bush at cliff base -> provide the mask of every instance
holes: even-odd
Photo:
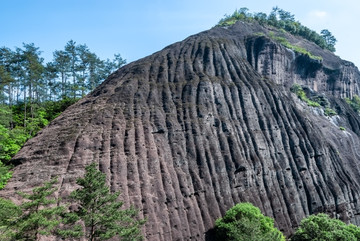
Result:
[[[285,237],[278,229],[274,227],[274,220],[269,217],[265,216],[261,213],[260,209],[254,206],[250,203],[239,203],[227,211],[224,217],[216,220],[216,224],[215,228],[216,234],[216,240],[233,241],[247,241],[252,240],[275,241],[285,241]]]
[[[302,220],[300,226],[296,231],[290,241],[323,241],[321,240],[332,241],[342,240],[351,241],[356,241],[360,240],[360,228],[352,224],[348,225],[341,221],[337,219],[331,219],[328,215],[320,213],[316,215],[312,215]]]

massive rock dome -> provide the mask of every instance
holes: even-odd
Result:
[[[111,75],[100,87],[68,109],[26,144],[13,160],[16,165],[13,177],[5,189],[0,191],[0,196],[13,197],[14,192],[19,190],[26,191],[55,176],[60,180],[58,194],[63,197],[76,188],[76,178],[83,175],[85,166],[93,162],[98,163],[99,169],[106,174],[108,183],[113,191],[120,190],[122,200],[128,205],[133,205],[139,209],[141,216],[148,220],[143,230],[146,240],[205,240],[218,217],[238,202],[248,201],[259,207],[265,214],[274,218],[278,227],[288,235],[297,227],[301,219],[312,213],[325,212],[349,222],[360,225],[360,118],[342,98],[359,95],[360,73],[354,65],[303,39],[254,23],[239,22],[228,28],[216,27],[169,46],[158,52],[123,67]],[[325,116],[323,107],[309,107],[289,90],[295,83],[306,87],[311,94],[321,96],[339,114],[331,117]],[[322,57],[322,61],[293,51],[267,37],[270,32],[282,34],[289,42],[305,48],[313,54]]]

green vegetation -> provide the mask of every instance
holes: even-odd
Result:
[[[118,235],[124,240],[143,240],[140,231],[140,226],[144,224],[145,220],[136,221],[137,211],[133,208],[122,210],[120,209],[124,203],[116,201],[120,193],[118,192],[111,194],[109,189],[106,185],[106,176],[96,169],[95,163],[94,163],[86,167],[86,173],[84,177],[77,180],[77,184],[82,188],[73,191],[70,196],[79,206],[79,210],[73,213],[75,218],[74,220],[81,220],[84,222],[86,231],[85,236],[88,240],[106,240]]]
[[[53,54],[53,61],[44,64],[40,49],[33,44],[24,44],[22,48],[18,47],[14,50],[4,47],[0,48],[0,189],[2,189],[11,175],[10,169],[11,165],[10,160],[20,149],[27,140],[32,137],[69,106],[98,86],[111,72],[122,66],[125,62],[119,54],[114,55],[114,60],[102,60],[85,45],[78,45],[72,40],[65,45],[64,50],[56,50]]]
[[[310,53],[310,52],[303,48],[295,45],[293,45],[287,41],[284,37],[277,36],[276,37],[272,31],[269,35],[270,38],[286,47],[287,48],[291,49],[298,53],[305,55],[312,59],[321,61],[324,59],[320,56],[316,56]]]
[[[327,107],[326,109],[325,107],[324,114],[327,116],[332,116],[337,115],[337,112],[336,111],[332,109]]]
[[[330,31],[326,29],[322,30],[320,34],[304,26],[298,21],[295,20],[295,16],[289,12],[283,10],[277,7],[274,7],[269,15],[261,12],[259,13],[249,13],[249,10],[246,8],[241,8],[240,10],[236,10],[232,15],[225,15],[225,17],[219,21],[218,26],[224,26],[222,27],[230,26],[239,21],[245,21],[249,22],[256,21],[262,25],[269,25],[277,28],[283,31],[286,31],[294,35],[300,36],[316,44],[322,48],[330,50],[331,52],[335,52],[335,45],[337,41]]]
[[[223,240],[242,241],[253,240],[274,241],[281,240],[285,241],[285,237],[278,229],[274,227],[274,221],[269,217],[265,216],[261,213],[260,209],[254,206],[250,203],[239,203],[227,211],[224,217],[216,220],[215,230],[216,229],[217,240]]]
[[[343,131],[347,130],[345,128],[345,127],[340,126],[339,129]]]
[[[7,182],[12,176],[12,172],[10,171],[11,167],[12,166],[8,166],[4,165],[0,160],[0,190],[4,188]]]
[[[353,95],[355,96],[351,99],[347,98],[345,98],[345,100],[354,110],[355,111],[358,113],[360,113],[360,97],[356,95]]]
[[[307,103],[308,106],[316,107],[320,107],[320,104],[317,102],[311,100],[307,97],[305,92],[301,86],[297,84],[294,84],[291,89],[291,91],[297,95],[300,99]]]
[[[337,112],[333,109],[329,107],[331,105],[330,104],[327,99],[323,96],[319,95],[312,98],[312,100],[309,99],[306,94],[304,90],[300,85],[296,84],[294,84],[291,88],[290,90],[298,96],[302,101],[306,102],[308,106],[317,107],[323,106],[324,114],[326,116],[332,116],[337,115]]]
[[[36,133],[48,124],[52,120],[56,117],[70,105],[76,102],[78,99],[65,98],[57,101],[47,101],[42,103],[32,104],[32,115],[26,115],[24,109],[26,108],[24,103],[20,102],[11,106],[5,105],[0,105],[0,190],[4,187],[8,179],[11,179],[12,173],[10,170],[12,166],[10,160],[20,149],[28,139],[36,135]]]
[[[350,241],[356,241],[360,240],[360,227],[351,224],[347,225],[343,222],[339,220],[335,219],[331,219],[328,215],[324,214],[319,214],[315,215],[312,215],[302,220],[300,226],[296,231],[290,241],[320,241],[324,240],[331,241],[343,240]]]
[[[9,238],[17,240],[37,240],[39,235],[47,236],[53,234],[60,223],[59,215],[64,211],[64,206],[54,206],[58,201],[54,198],[49,197],[55,192],[54,184],[58,181],[55,179],[52,180],[39,187],[33,189],[32,194],[20,193],[19,194],[25,201],[21,205],[17,206],[6,200],[1,201],[5,204],[1,208],[0,213],[5,215],[1,217],[4,226],[2,230],[2,240],[5,240]],[[8,209],[11,214],[13,215],[6,215]]]
[[[136,220],[138,213],[134,208],[125,209],[121,210],[123,203],[117,200],[120,193],[111,194],[109,189],[106,185],[106,179],[104,174],[97,170],[94,163],[86,167],[85,177],[77,179],[77,183],[82,187],[70,193],[71,200],[75,200],[79,206],[78,210],[68,211],[66,207],[59,205],[59,199],[54,197],[54,193],[57,189],[57,180],[53,179],[41,186],[33,189],[31,194],[19,193],[23,200],[20,205],[16,205],[8,200],[0,198],[0,239],[5,241],[8,240],[37,240],[42,237],[50,235],[68,239],[84,237],[91,241],[100,240],[106,240],[116,236],[121,237],[121,240],[142,240],[140,228],[146,222],[143,220]],[[83,233],[83,228],[78,221],[81,220],[85,227],[85,233]]]
[[[21,213],[21,211],[19,207],[12,202],[8,200],[1,198],[0,199],[0,240],[11,240],[14,235],[14,234],[13,230],[9,227],[16,221],[16,219]]]
[[[306,102],[308,106],[317,107],[318,107],[322,106],[324,109],[324,115],[327,116],[332,116],[337,115],[337,112],[333,109],[329,107],[330,105],[327,99],[320,95],[321,96],[316,96],[312,98],[312,100],[309,99],[306,94],[304,90],[300,85],[296,84],[294,84],[291,88],[290,90],[298,96],[302,101]]]
[[[283,235],[278,229],[274,227],[274,222],[271,218],[264,216],[258,208],[249,203],[239,203],[227,211],[224,217],[216,220],[215,229],[216,240],[227,241],[244,241],[253,240],[272,241],[281,240],[285,241],[285,237]],[[288,240],[295,241],[321,241],[325,240],[330,241],[344,240],[349,241],[356,241],[360,240],[360,227],[350,224],[348,225],[337,219],[330,218],[327,214],[321,214],[312,215],[302,220],[300,225],[293,236]]]

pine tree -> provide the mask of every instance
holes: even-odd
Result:
[[[106,240],[116,236],[120,237],[123,240],[142,240],[140,228],[145,222],[145,220],[135,220],[138,213],[134,208],[125,209],[121,209],[123,202],[118,201],[119,192],[111,193],[108,186],[106,184],[106,179],[105,174],[96,169],[95,162],[86,167],[85,177],[77,179],[77,184],[81,187],[70,194],[71,198],[76,201],[79,206],[77,211],[73,213],[85,224],[85,235],[87,239],[91,241],[100,240]]]
[[[14,230],[10,228],[11,226],[16,220],[19,216],[21,212],[20,207],[15,204],[12,201],[1,198],[0,199],[0,240],[4,241],[9,240],[13,240],[15,234]]]
[[[66,209],[62,206],[56,206],[57,199],[52,196],[56,189],[54,186],[57,182],[55,178],[50,181],[45,183],[41,186],[33,189],[32,194],[19,193],[20,196],[30,201],[23,202],[20,206],[21,215],[8,225],[15,233],[15,240],[37,240],[41,234],[46,236],[54,234],[57,228],[61,222],[61,214],[63,214]]]

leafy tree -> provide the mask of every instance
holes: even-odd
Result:
[[[337,41],[336,39],[329,30],[325,29],[321,31],[321,35],[324,40],[325,40],[327,47],[330,51],[335,52],[335,45]]]
[[[75,100],[76,97],[76,93],[78,89],[77,78],[77,73],[78,65],[79,61],[78,48],[76,45],[76,42],[72,40],[71,40],[66,44],[65,48],[65,52],[69,59],[69,71],[73,81],[71,89],[71,94]]]
[[[322,240],[331,241],[345,240],[348,241],[356,241],[360,240],[360,227],[351,224],[347,225],[343,222],[337,219],[331,219],[328,215],[320,213],[316,215],[312,215],[302,220],[300,226],[296,231],[290,241],[324,241]]]
[[[277,13],[279,16],[280,20],[285,21],[295,22],[295,16],[289,12],[284,10],[277,7],[273,9],[277,12]]]
[[[80,185],[80,188],[72,192],[70,196],[79,205],[78,210],[72,213],[77,217],[72,216],[73,221],[79,220],[83,221],[85,228],[85,236],[89,241],[100,240],[104,240],[109,239],[115,236],[119,236],[123,240],[141,240],[142,236],[140,230],[141,225],[146,221],[142,220],[137,221],[136,218],[138,212],[133,208],[125,209],[121,209],[123,202],[117,201],[118,197],[120,193],[118,192],[111,194],[109,188],[106,184],[106,179],[105,174],[96,169],[95,163],[93,163],[86,167],[85,177],[77,179],[77,184]]]
[[[56,118],[58,116],[70,106],[77,102],[80,99],[74,99],[66,97],[58,101],[48,101],[43,103],[43,106],[45,114],[44,118],[49,122]]]
[[[55,68],[55,72],[60,79],[60,83],[61,96],[66,97],[69,91],[68,76],[68,75],[70,71],[70,58],[66,52],[61,50],[56,50],[53,54],[53,60],[52,64]]]
[[[11,110],[7,105],[0,105],[0,160],[3,164],[8,165],[11,159],[21,148],[26,141],[33,136],[61,113],[69,106],[75,103],[79,99],[65,98],[58,101],[48,101],[44,102],[39,106],[34,105],[33,113],[33,117],[27,116],[26,121],[23,111],[25,107],[24,103],[12,106]],[[26,123],[26,127],[22,126],[25,121]],[[0,175],[2,179],[6,176]]]
[[[254,19],[260,23],[262,25],[264,25],[267,21],[267,14],[262,12],[258,12],[260,13],[255,13],[254,15]]]
[[[34,118],[35,109],[37,105],[36,103],[40,101],[42,97],[41,95],[42,91],[42,84],[44,69],[43,62],[43,58],[40,57],[41,52],[38,47],[33,44],[23,44],[23,49],[18,49],[18,52],[20,55],[22,65],[24,81],[24,85],[26,89],[24,92],[24,101],[25,105],[24,112],[24,126],[26,127],[28,123],[26,122],[28,113],[30,118]],[[31,135],[33,130],[31,128],[29,135]]]
[[[240,10],[236,10],[232,15],[225,15],[225,17],[220,20],[217,26],[230,26],[234,24],[239,20],[244,21],[251,22],[255,20],[262,25],[270,25],[275,27],[279,29],[287,31],[292,34],[301,36],[306,39],[316,44],[322,48],[335,52],[335,46],[336,40],[334,36],[327,30],[322,31],[321,35],[310,29],[304,26],[298,21],[296,21],[295,16],[289,12],[279,8],[280,7],[274,7],[269,15],[262,13],[249,13],[247,8],[241,8]]]
[[[16,221],[16,219],[20,216],[21,212],[19,206],[15,205],[12,201],[1,198],[0,199],[0,240],[13,240],[15,234],[14,230],[9,227]]]
[[[126,60],[122,58],[120,54],[114,54],[114,60],[111,62],[113,63],[112,66],[114,68],[107,68],[109,69],[109,73],[110,73],[116,70],[126,64]]]
[[[250,203],[239,203],[227,211],[224,217],[216,220],[215,228],[216,232],[217,240],[228,241],[246,241],[251,240],[276,241],[278,240],[285,241],[285,237],[278,229],[274,227],[274,221],[269,217],[265,216],[261,213],[260,209],[254,206]]]
[[[10,166],[4,165],[0,160],[0,190],[4,188],[7,182],[12,176],[12,172],[10,170]]]
[[[61,221],[60,215],[66,210],[63,206],[56,206],[57,199],[52,196],[56,189],[57,188],[53,186],[57,183],[57,179],[53,179],[50,181],[45,183],[41,186],[33,189],[31,194],[24,193],[20,192],[19,195],[24,199],[29,201],[23,202],[19,207],[15,207],[10,203],[3,200],[3,206],[1,207],[0,214],[5,213],[9,210],[18,215],[10,215],[3,217],[1,225],[6,226],[6,230],[11,230],[11,235],[17,240],[38,240],[39,236],[43,235],[47,236],[48,235],[54,234]]]
[[[26,141],[29,137],[24,131],[25,130],[21,127],[17,127],[13,129],[8,129],[4,127],[4,126],[0,124],[0,161],[4,163],[5,164],[9,164],[11,158],[19,151],[21,147]]]
[[[0,48],[0,87],[1,93],[0,97],[3,104],[8,103],[10,107],[13,103],[13,91],[16,80],[14,78],[14,71],[15,73],[13,60],[14,58],[14,52],[9,49],[10,48],[2,47],[4,48]]]
[[[77,45],[75,41],[70,40],[65,46],[63,50],[53,52],[53,61],[46,64],[41,56],[42,51],[32,43],[28,44],[23,44],[22,48],[16,47],[14,51],[6,47],[0,47],[0,160],[1,164],[0,179],[0,188],[12,174],[8,171],[11,158],[16,154],[27,140],[32,137],[69,106],[98,86],[107,76],[126,62],[119,54],[114,55],[114,60],[102,60],[85,45]]]
[[[61,93],[60,84],[57,80],[58,75],[57,74],[58,69],[57,71],[55,64],[52,62],[46,63],[44,77],[45,86],[48,87],[44,90],[46,91],[45,95],[46,99],[42,101],[55,101],[58,97],[59,96],[58,93]]]

